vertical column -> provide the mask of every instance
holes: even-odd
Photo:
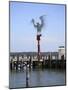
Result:
[[[49,66],[51,69],[51,54],[50,52],[48,59],[49,57]]]
[[[38,39],[38,63],[40,60],[40,41]]]
[[[57,68],[58,60],[57,62],[58,58],[56,54],[55,56],[56,63],[55,66],[56,70]]]
[[[32,62],[31,57],[30,55],[29,62],[29,68],[31,71],[31,64]]]
[[[17,55],[17,61],[16,66],[16,70],[18,70],[18,66],[19,60],[19,55]]]
[[[15,56],[13,55],[12,54],[13,59],[12,60],[12,70],[13,70],[15,66],[14,65],[14,60]]]
[[[29,87],[29,70],[28,63],[26,63],[26,87]]]
[[[61,56],[62,63],[60,64],[62,64],[61,67],[63,70],[64,68],[64,55]]]
[[[10,66],[10,70],[13,70],[13,65],[14,67],[13,62],[13,55],[10,61],[9,60]],[[10,55],[10,57],[11,57],[11,56]]]
[[[37,39],[38,45],[38,64],[40,67],[40,36],[42,35],[37,35]]]

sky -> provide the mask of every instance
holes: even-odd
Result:
[[[48,52],[52,51],[50,52],[58,51],[58,47],[61,46],[65,46],[65,5],[51,4],[46,4],[32,3],[16,2],[10,2],[10,52],[37,52],[37,42],[36,37],[37,33],[37,29],[35,28],[34,27],[31,21],[32,19],[32,17],[35,21],[35,23],[38,22],[40,23],[40,21],[39,17],[43,15],[45,15],[44,18],[45,25],[43,27],[41,33],[42,34],[40,42],[40,48],[41,52]]]

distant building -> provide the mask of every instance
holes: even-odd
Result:
[[[37,54],[37,52],[11,52],[10,55],[10,62],[13,58],[13,61],[15,61],[19,60],[20,62],[20,60],[25,61],[29,61],[31,57],[32,62],[33,61],[38,61]],[[55,60],[61,60],[61,59],[63,55],[64,59],[66,59],[65,56],[65,47],[64,46],[60,46],[58,49],[58,52],[41,52],[40,55],[40,61],[44,59],[44,60],[48,60],[49,58],[50,55],[50,59]]]
[[[59,58],[60,60],[63,55],[65,60],[66,57],[65,56],[65,47],[63,46],[59,46],[58,50],[59,56]]]

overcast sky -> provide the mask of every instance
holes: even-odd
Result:
[[[41,47],[39,48],[41,48],[41,52],[56,51],[57,51],[59,46],[65,46],[65,5],[48,4],[44,4],[32,3],[28,3],[14,2],[10,2],[10,51],[13,52],[22,52],[37,51],[37,44],[36,35],[37,31],[35,27],[34,29],[33,23],[32,25],[31,20],[33,17],[35,20],[35,22],[39,22],[40,23],[39,17],[42,15],[45,15],[44,19],[45,23],[45,25],[42,29],[42,35],[40,43]]]

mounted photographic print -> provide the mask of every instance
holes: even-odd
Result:
[[[10,89],[21,88],[40,87],[58,86],[62,86],[66,85],[66,42],[65,38],[66,32],[66,5],[64,4],[40,3],[31,2],[13,1],[9,1],[9,27],[10,37],[9,35],[10,40],[9,47],[10,47],[9,54],[9,87]]]

